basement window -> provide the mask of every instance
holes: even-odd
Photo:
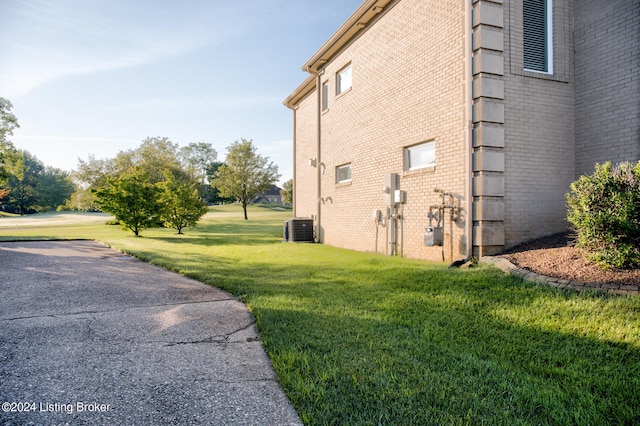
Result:
[[[552,0],[523,0],[523,43],[524,65],[524,70],[553,74],[552,22]]]
[[[339,184],[351,182],[352,178],[352,167],[350,163],[346,164],[336,167],[336,183]]]
[[[436,163],[435,150],[435,142],[432,141],[427,142],[410,146],[404,149],[404,158],[405,170],[408,171],[431,167],[435,167]]]

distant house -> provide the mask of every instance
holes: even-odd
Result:
[[[575,177],[592,171],[596,162],[640,161],[640,2],[631,0],[366,0],[323,46],[302,66],[309,76],[283,103],[293,111],[294,133],[294,216],[313,218],[316,240],[330,245],[435,260],[450,260],[496,253],[521,242],[567,229],[565,195]]]
[[[282,198],[280,194],[281,188],[274,185],[265,193],[260,195],[251,201],[251,204],[282,204]]]

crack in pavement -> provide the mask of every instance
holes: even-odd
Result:
[[[206,382],[211,382],[228,384],[232,385],[236,384],[255,383],[274,383],[279,384],[278,380],[274,378],[263,378],[253,379],[249,378],[242,380],[236,381],[226,380],[218,378],[195,378],[189,382],[193,383]]]
[[[92,310],[73,312],[52,313],[48,314],[42,314],[27,316],[4,318],[0,318],[0,321],[14,321],[39,318],[62,318],[70,316],[85,315],[91,315],[115,312],[125,312],[131,310],[144,309],[148,308],[161,307],[186,305],[232,301],[238,301],[234,298],[227,298],[223,299],[218,299],[199,301],[189,301],[172,303],[156,304],[134,306],[123,309],[96,310]]]
[[[128,256],[104,258],[100,250],[94,250],[81,259],[76,254],[93,244],[29,242],[26,248],[41,249],[41,253],[21,253],[7,249],[0,252],[0,264],[4,265],[1,293],[5,296],[0,303],[0,395],[7,401],[38,400],[56,402],[88,401],[110,406],[109,413],[22,412],[5,414],[0,424],[62,424],[66,423],[153,424],[209,424],[232,425],[260,424],[271,425],[303,425],[281,386],[257,333],[257,325],[250,309],[241,300],[222,290],[143,262],[130,262]]]
[[[230,341],[230,339],[233,335],[246,330],[253,326],[257,322],[254,320],[247,325],[227,334],[210,336],[204,339],[193,341],[185,341],[169,343],[164,346],[168,347],[180,345],[186,345],[207,343],[226,344],[240,343],[251,342],[255,342],[260,340],[258,336],[253,337],[249,337],[244,341]]]

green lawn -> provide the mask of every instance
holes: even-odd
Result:
[[[640,297],[581,294],[528,283],[488,266],[462,270],[448,269],[443,265],[338,249],[322,245],[282,243],[282,222],[292,214],[252,206],[246,223],[239,205],[214,208],[199,225],[180,236],[170,229],[144,230],[142,239],[103,222],[75,225],[4,227],[0,218],[0,240],[22,238],[94,238],[145,260],[230,291],[249,305],[257,320],[262,339],[284,388],[306,424],[505,424],[546,424],[561,425],[640,424]]]

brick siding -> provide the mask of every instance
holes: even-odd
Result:
[[[396,173],[400,175],[400,189],[407,192],[407,202],[403,207],[403,219],[399,224],[399,252],[408,257],[438,260],[448,259],[464,257],[464,222],[446,223],[446,247],[424,247],[424,229],[428,224],[427,214],[429,206],[440,201],[433,189],[440,188],[452,192],[461,200],[464,195],[464,83],[463,48],[464,16],[461,1],[403,0],[395,5],[360,37],[325,66],[322,80],[330,83],[329,109],[321,117],[322,160],[326,168],[321,183],[321,196],[326,200],[322,207],[321,223],[324,243],[359,250],[385,252],[388,228],[373,221],[373,210],[386,210],[382,190],[385,174]],[[404,172],[404,147],[431,140],[436,142],[436,168]],[[352,89],[335,97],[335,73],[349,63],[352,67]],[[352,164],[352,182],[345,184],[335,184],[335,167],[346,163]]]
[[[363,30],[320,68],[319,83],[329,83],[328,110],[318,114],[318,89],[314,90],[295,104],[294,214],[320,219],[318,238],[326,244],[363,251],[388,252],[389,225],[374,222],[373,211],[387,211],[382,187],[389,172],[399,174],[399,186],[408,196],[400,212],[398,252],[407,257],[441,261],[460,259],[467,253],[467,221],[473,219],[474,254],[483,257],[518,243],[567,229],[565,195],[578,174],[590,172],[595,161],[640,160],[640,99],[638,79],[640,3],[626,0],[611,0],[611,4],[594,0],[553,0],[553,74],[525,71],[523,65],[522,1],[516,0],[473,0],[472,35],[472,117],[466,117],[465,68],[465,1],[455,0],[394,0]],[[453,222],[446,218],[443,247],[426,247],[423,239],[430,206],[441,202],[435,188],[452,193],[454,201],[460,208]],[[404,171],[404,147],[428,141],[436,142],[436,167],[413,171]],[[352,68],[352,89],[336,96],[336,73],[349,63]],[[473,217],[466,210],[466,180],[468,169],[473,173]],[[352,182],[336,184],[336,167],[349,163],[352,167]],[[466,142],[473,144],[472,164],[466,164]],[[470,119],[474,125],[472,141],[466,139]],[[308,164],[313,157],[319,162],[315,168]],[[317,151],[319,136],[321,152]]]
[[[575,108],[576,120],[576,175],[593,173],[595,163],[630,161],[640,161],[640,2],[636,0],[575,0],[575,74],[576,96]]]

